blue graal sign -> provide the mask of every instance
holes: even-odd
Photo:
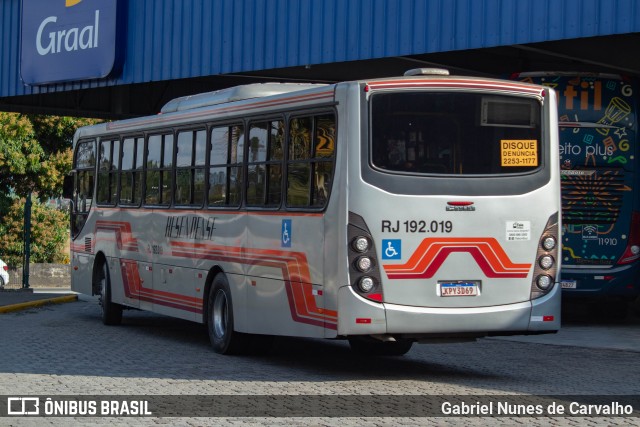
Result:
[[[117,12],[118,0],[22,0],[21,55],[21,75],[24,82],[29,85],[43,84],[56,82],[102,78],[110,74],[116,62],[118,30]]]

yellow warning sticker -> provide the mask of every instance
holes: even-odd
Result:
[[[506,167],[520,167],[525,166],[534,167],[538,166],[538,140],[501,140],[501,166]]]

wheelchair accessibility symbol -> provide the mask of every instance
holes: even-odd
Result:
[[[382,259],[387,260],[398,260],[402,258],[401,254],[402,244],[400,239],[382,239]]]
[[[292,223],[291,219],[283,219],[282,221],[281,236],[281,247],[291,247],[292,239],[291,225]]]

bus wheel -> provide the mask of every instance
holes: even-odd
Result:
[[[104,261],[99,272],[99,284],[100,294],[99,299],[101,307],[103,324],[108,325],[117,325],[121,324],[123,307],[119,304],[113,303],[111,300],[111,288],[108,267],[106,261]]]
[[[413,342],[410,340],[402,340],[383,342],[370,337],[349,337],[349,343],[351,348],[354,353],[381,356],[401,356],[407,353],[411,349]]]
[[[208,316],[207,323],[210,340],[215,351],[221,354],[238,354],[244,352],[246,345],[247,338],[245,334],[234,331],[233,308],[231,293],[228,282],[224,274],[218,274],[214,278],[208,300]]]

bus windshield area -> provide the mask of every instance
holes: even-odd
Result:
[[[542,162],[541,106],[537,99],[512,96],[474,93],[426,92],[398,92],[380,93],[372,95],[370,103],[371,143],[371,163],[374,168],[384,172],[401,174],[496,175],[531,172],[539,168]]]

